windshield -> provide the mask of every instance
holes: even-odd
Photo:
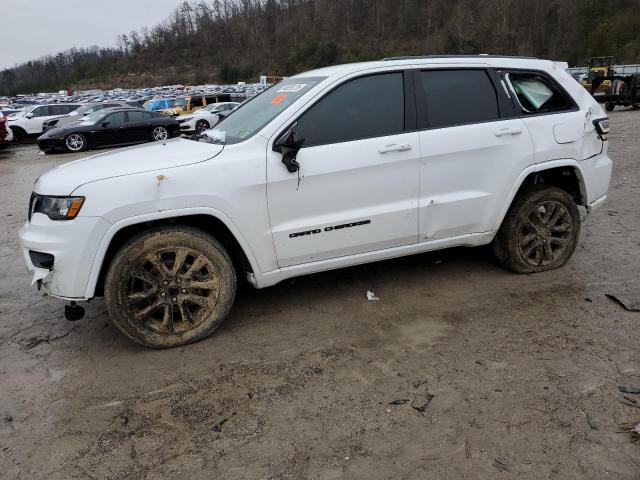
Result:
[[[214,104],[210,104],[203,108],[202,110],[209,112],[210,112],[220,107],[220,104],[212,103]]]
[[[234,113],[217,124],[214,130],[209,130],[207,135],[215,140],[224,137],[226,144],[233,144],[241,142],[254,135],[299,98],[328,77],[299,77],[286,80],[266,90],[252,99],[244,103],[232,112]]]
[[[107,107],[104,105],[95,105],[86,110],[85,115],[89,115],[93,113],[103,109]]]

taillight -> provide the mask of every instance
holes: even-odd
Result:
[[[609,118],[600,118],[602,119],[597,119],[593,121],[594,126],[599,137],[602,141],[606,141],[608,135],[610,131],[610,127]]]

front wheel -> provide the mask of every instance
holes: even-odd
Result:
[[[209,123],[205,120],[199,120],[196,124],[195,128],[196,134],[200,134],[206,130],[208,130],[210,127]]]
[[[576,247],[580,230],[580,217],[578,209],[571,196],[563,190],[545,185],[536,185],[527,188],[520,192],[508,212],[493,242],[493,249],[500,264],[507,269],[517,273],[532,273],[552,270],[564,266],[571,257]]]
[[[169,135],[168,131],[165,127],[161,126],[156,126],[152,131],[152,140],[155,141],[163,141],[167,139]]]
[[[87,149],[87,140],[85,136],[79,133],[72,133],[66,137],[65,142],[65,146],[67,151],[73,153],[81,152]]]
[[[234,266],[224,247],[211,237],[201,231],[184,227],[174,227],[148,231],[130,240],[117,254],[108,271],[105,283],[105,297],[108,311],[116,327],[130,339],[145,346],[156,348],[168,348],[188,344],[209,336],[220,326],[231,310],[234,301],[237,281]]]
[[[605,109],[607,112],[611,112],[614,111],[616,104],[611,102],[607,102],[606,104],[605,102]]]

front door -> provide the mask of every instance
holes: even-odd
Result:
[[[427,69],[419,72],[416,79],[422,110],[426,112],[426,128],[419,134],[422,154],[420,169],[421,192],[420,199],[420,241],[430,241],[491,231],[516,180],[524,168],[532,163],[533,149],[531,137],[524,122],[514,114],[513,107],[501,85],[493,80],[491,71],[484,69]]]
[[[92,133],[94,144],[98,146],[103,145],[111,145],[121,143],[123,143],[121,129],[125,129],[126,123],[126,116],[124,111],[108,114],[100,123],[96,124]]]
[[[415,130],[415,107],[412,80],[401,71],[360,77],[343,83],[308,109],[297,119],[296,138],[304,141],[296,159],[301,167],[298,172],[290,173],[282,162],[282,155],[269,148],[267,155],[267,189],[270,220],[279,267],[284,267],[410,244],[418,242],[419,150],[419,135]]]

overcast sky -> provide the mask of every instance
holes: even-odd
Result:
[[[134,29],[138,30],[145,25],[151,27],[166,19],[183,0],[0,0],[0,70],[46,54],[54,54],[72,47],[84,47],[92,45],[105,46],[115,46],[118,34],[127,33]]]

